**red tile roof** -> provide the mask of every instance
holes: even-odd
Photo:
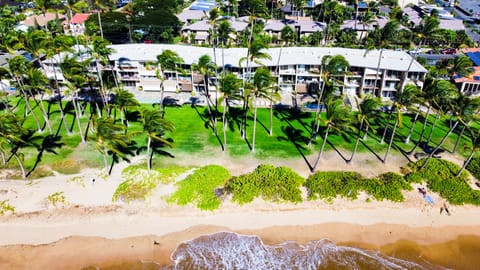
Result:
[[[78,24],[83,23],[86,21],[91,14],[85,14],[77,13],[79,14],[75,14],[72,18],[70,23],[74,24]]]

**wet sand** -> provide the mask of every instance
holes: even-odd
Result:
[[[427,227],[420,227],[416,228],[403,225],[382,224],[370,225],[360,225],[341,223],[331,223],[326,224],[303,226],[279,226],[256,230],[235,230],[239,234],[258,235],[266,245],[278,244],[287,241],[294,241],[304,244],[309,241],[327,238],[340,245],[350,246],[373,250],[379,250],[386,255],[417,262],[424,260],[453,269],[477,269],[480,262],[480,232],[478,226],[449,226],[437,228]],[[156,267],[171,264],[170,256],[180,242],[189,240],[202,235],[223,231],[233,231],[225,227],[207,226],[195,226],[182,231],[160,236],[153,235],[118,239],[109,239],[98,237],[69,237],[50,244],[36,245],[13,245],[0,247],[0,269],[93,269],[97,267],[104,269],[135,269],[150,264]]]

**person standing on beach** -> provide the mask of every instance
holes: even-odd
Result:
[[[448,216],[450,216],[450,212],[447,207],[446,203],[444,202],[441,207],[440,209],[440,213],[441,215],[444,210]]]

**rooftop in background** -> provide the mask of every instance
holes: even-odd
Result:
[[[480,48],[470,48],[462,50],[472,61],[476,66],[480,66]]]
[[[78,13],[74,15],[71,20],[70,23],[75,24],[80,24],[85,22],[91,14],[89,13],[84,14],[82,13]]]
[[[351,66],[363,67],[376,70],[380,51],[376,50],[367,51],[363,49],[335,48],[327,47],[289,47],[287,48],[271,48],[266,51],[271,56],[271,60],[262,60],[261,62],[267,66],[288,65],[295,65],[299,64],[310,65],[319,65],[324,55],[343,55],[349,62]],[[175,50],[183,59],[185,64],[190,65],[197,62],[199,57],[204,54],[208,55],[213,59],[213,49],[211,48],[181,45],[163,44],[126,44],[122,45],[109,45],[115,51],[110,57],[111,60],[117,60],[123,58],[133,61],[148,61],[154,59],[166,49]],[[404,71],[408,70],[412,57],[405,52],[401,51],[384,50],[382,54],[382,59],[380,69]],[[239,67],[239,59],[247,55],[247,48],[229,48],[216,53],[217,59],[217,65],[221,66],[224,64],[233,67]],[[413,61],[410,70],[412,72],[428,72],[419,62]],[[255,62],[252,66],[258,66]]]
[[[58,19],[62,20],[62,21],[66,19],[66,16],[61,14],[49,12],[47,12],[44,18],[44,15],[33,15],[28,17],[23,21],[21,23],[27,26],[31,27],[35,26],[36,23],[41,27],[45,26],[46,23],[50,21],[55,20],[58,15]]]
[[[186,22],[190,23],[193,20],[200,20],[207,16],[202,10],[198,10],[184,9],[181,13],[177,15],[178,19],[183,22],[185,23]]]
[[[197,0],[188,8],[191,10],[196,10],[209,11],[215,7],[217,5],[215,1],[211,0]]]

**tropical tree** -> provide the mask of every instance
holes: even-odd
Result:
[[[287,25],[286,25],[282,28],[281,33],[281,40],[286,43],[284,44],[287,46],[294,44],[297,38],[297,33],[293,30],[291,26]]]
[[[12,156],[15,158],[21,170],[23,178],[26,178],[25,168],[23,164],[23,154],[19,153],[17,148],[13,146],[22,141],[22,136],[26,134],[26,130],[22,126],[23,121],[13,112],[6,112],[1,115],[0,120],[0,154],[2,158],[2,163],[5,168],[7,161],[5,155],[5,151],[10,148]]]
[[[115,97],[114,98],[113,105],[114,107],[118,107],[120,111],[121,123],[125,125],[127,127],[129,126],[128,117],[128,109],[131,108],[135,108],[141,104],[136,100],[136,99],[133,93],[130,92],[124,89],[116,89]],[[114,119],[115,121],[115,116]]]
[[[203,75],[204,93],[206,98],[207,106],[208,111],[213,131],[216,135],[217,132],[216,125],[216,115],[215,117],[216,112],[212,112],[212,104],[211,95],[209,91],[209,79],[211,75],[215,75],[217,69],[215,64],[210,57],[210,56],[205,54],[199,57],[198,63],[193,64],[193,70],[197,71]]]
[[[94,136],[88,138],[95,141],[97,150],[103,155],[104,160],[105,170],[110,174],[114,163],[118,157],[126,159],[129,152],[125,151],[131,145],[131,141],[129,136],[125,132],[125,126],[120,124],[115,124],[113,119],[108,117],[103,117],[99,118],[94,118],[94,122],[93,126],[94,132]],[[112,155],[112,163],[109,170],[108,159],[108,155]]]
[[[226,151],[227,147],[227,140],[226,133],[228,126],[228,116],[229,101],[234,100],[241,99],[240,92],[241,81],[237,77],[234,73],[224,73],[221,77],[219,81],[219,89],[223,95],[223,106],[224,106],[223,110],[222,119],[224,140],[223,145],[223,151]]]
[[[356,153],[363,129],[365,129],[364,133],[364,137],[366,137],[368,132],[369,127],[371,127],[370,120],[378,114],[378,110],[381,105],[380,99],[372,96],[368,96],[361,101],[363,102],[358,102],[358,99],[356,99],[358,111],[356,114],[356,119],[358,123],[358,133],[353,152],[351,158],[346,162],[351,162],[353,159]]]
[[[346,130],[351,129],[350,109],[345,105],[341,99],[329,99],[327,102],[325,119],[323,119],[324,124],[325,128],[325,132],[323,137],[323,141],[318,155],[311,169],[312,173],[315,171],[322,156],[324,151],[324,148],[328,139],[329,131],[334,131],[342,133]]]
[[[163,50],[161,54],[157,56],[157,65],[158,67],[156,71],[157,78],[159,78],[161,82],[160,85],[160,111],[164,114],[163,102],[164,92],[164,81],[166,77],[166,71],[178,71],[180,64],[185,61],[175,52],[167,49],[168,50]]]
[[[471,143],[470,150],[471,150],[469,155],[465,161],[464,161],[463,165],[455,177],[459,177],[468,165],[474,156],[480,149],[480,129],[478,128],[474,129],[473,127],[469,127],[468,129],[470,132]]]
[[[252,100],[254,112],[253,127],[252,142],[252,146],[251,151],[254,152],[255,150],[256,126],[257,118],[258,99],[261,98],[270,99],[270,92],[273,86],[274,78],[271,73],[268,69],[264,67],[260,67],[255,72],[252,84]]]
[[[169,153],[160,148],[170,147],[169,148],[173,147],[172,141],[166,138],[165,139],[166,132],[170,132],[174,131],[174,127],[173,123],[164,119],[161,112],[157,110],[143,108],[140,112],[142,121],[143,129],[147,134],[147,155],[148,159],[147,166],[149,172],[151,169],[153,156],[155,152],[165,155],[174,156]],[[152,141],[155,146],[155,151],[151,151],[152,145]]]
[[[315,114],[313,130],[311,138],[309,144],[310,145],[312,139],[316,138],[319,128],[320,122],[320,118],[321,104],[325,97],[330,96],[335,88],[336,87],[343,85],[343,78],[347,71],[350,66],[349,62],[341,55],[326,55],[322,57],[320,74],[321,76],[322,84],[317,95],[317,105]],[[340,77],[342,80],[339,80]]]

